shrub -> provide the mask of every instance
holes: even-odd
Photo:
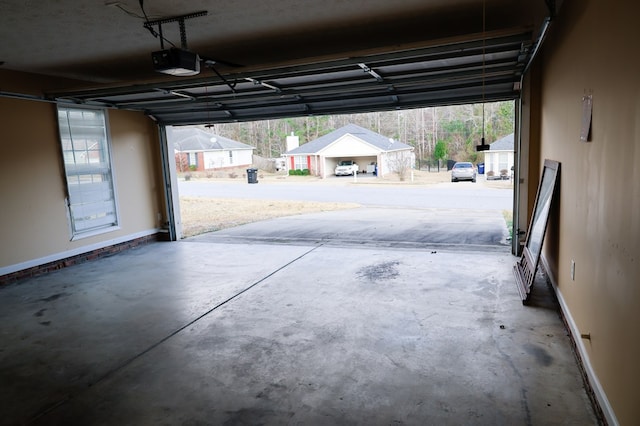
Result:
[[[310,170],[308,169],[299,170],[301,169],[296,169],[294,170],[289,170],[289,175],[294,176],[292,175],[299,176],[306,176],[310,175]]]

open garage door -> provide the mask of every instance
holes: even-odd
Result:
[[[159,82],[50,93],[46,96],[54,101],[142,111],[162,126],[249,121],[275,118],[392,110],[432,106],[517,99],[521,96],[523,78],[541,39],[528,27],[471,35],[461,38],[436,40],[425,44],[378,50],[374,53],[365,52],[338,59],[306,59],[305,63],[221,74]],[[380,163],[380,156],[352,154],[346,158],[357,158],[360,168],[366,170],[371,163]],[[327,176],[336,162],[345,157],[344,153],[327,154],[322,161]]]
[[[271,118],[363,112],[514,99],[519,98],[522,75],[531,57],[535,41],[531,30],[516,29],[469,36],[464,39],[452,39],[433,41],[425,45],[402,49],[394,48],[382,53],[363,53],[333,60],[307,59],[304,64],[266,69],[144,84],[51,93],[49,97],[58,101],[143,111],[159,123],[166,125],[179,125],[258,120]]]

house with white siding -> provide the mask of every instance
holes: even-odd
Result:
[[[399,172],[401,168],[412,168],[415,163],[414,148],[408,145],[354,124],[349,124],[289,151],[285,155],[287,159],[287,166],[289,170],[301,170],[308,169],[311,175],[326,177],[334,174],[335,166],[342,160],[354,160],[358,165],[361,173],[372,173],[377,172],[377,176],[383,176],[389,173]]]
[[[485,173],[488,179],[494,178],[492,179],[506,178],[510,177],[512,172],[512,168],[514,164],[514,134],[512,133],[499,139],[490,144],[490,149],[485,152]]]
[[[185,171],[189,170],[200,171],[251,166],[253,161],[253,152],[255,148],[249,145],[211,133],[196,127],[167,127],[167,134],[168,140],[173,143],[177,166],[179,171]]]

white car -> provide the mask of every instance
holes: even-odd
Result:
[[[451,171],[451,181],[456,182],[460,180],[470,180],[475,183],[476,181],[476,170],[473,164],[469,162],[456,162],[453,167]]]
[[[352,175],[359,172],[359,166],[352,160],[344,160],[339,162],[335,169],[335,176],[341,176]]]

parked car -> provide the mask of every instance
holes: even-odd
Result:
[[[335,175],[338,176],[352,175],[359,172],[359,166],[352,160],[344,160],[339,162],[335,168]]]
[[[471,180],[472,182],[476,182],[476,170],[474,166],[471,162],[456,162],[451,170],[451,181],[456,182],[462,180]]]

